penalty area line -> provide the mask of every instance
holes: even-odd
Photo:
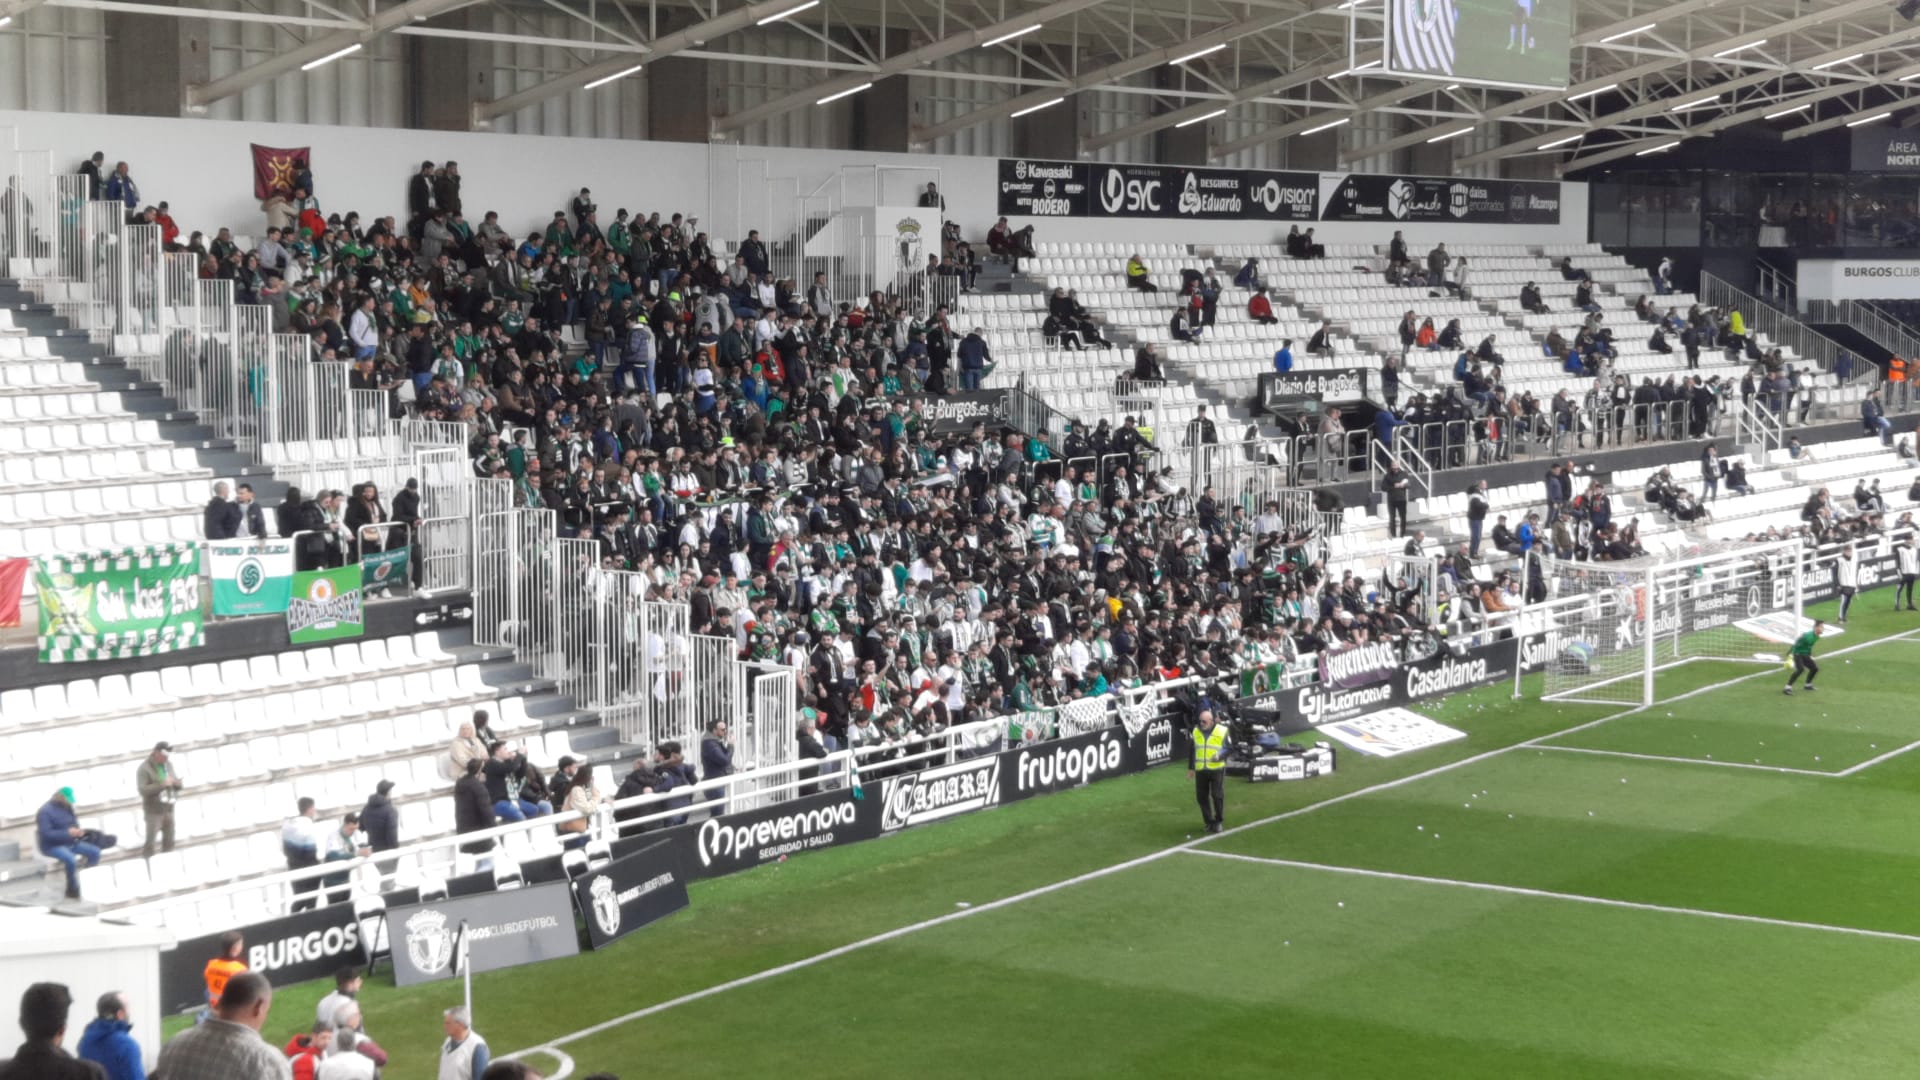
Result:
[[[1676,756],[1659,755],[1622,751],[1541,743],[1531,747],[1537,750],[1614,757],[1656,762],[1744,769],[1754,771],[1831,778],[1846,776],[1846,772],[1815,770]]]
[[[1449,887],[1508,895],[1638,911],[1700,918],[1913,943],[1920,943],[1920,935],[1701,909],[1631,901],[1484,882],[1480,882],[1207,850],[1189,849],[1186,854],[1271,866],[1410,883]]]

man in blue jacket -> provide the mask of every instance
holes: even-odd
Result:
[[[980,389],[985,370],[992,361],[991,353],[982,328],[976,328],[961,340],[958,350],[960,365],[961,389],[971,391]]]
[[[88,1024],[78,1045],[78,1057],[102,1066],[108,1080],[145,1080],[146,1075],[139,1046],[130,1034],[131,1025],[125,1000],[118,991],[104,993],[97,1001],[97,1017]]]
[[[58,860],[64,865],[67,883],[65,897],[77,900],[80,896],[77,872],[83,860],[86,866],[98,865],[101,855],[100,848],[83,840],[86,831],[79,827],[73,806],[74,794],[70,787],[62,787],[37,811],[37,848],[43,854]]]
[[[1289,373],[1292,369],[1294,360],[1291,350],[1291,339],[1286,339],[1274,357],[1274,366],[1276,373],[1283,374]]]

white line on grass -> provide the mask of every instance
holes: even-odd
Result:
[[[1834,774],[1841,777],[1847,777],[1920,747],[1920,741],[1916,741],[1893,750],[1886,752]]]
[[[1187,854],[1288,868],[1448,887],[1632,910],[1736,922],[1915,943],[1920,943],[1920,936],[1895,932],[1639,902],[1484,882],[1463,880],[1189,848]]]
[[[1649,754],[1544,743],[1534,744],[1533,749],[1671,763],[1726,767],[1773,773],[1782,773],[1834,779],[1846,773],[1762,765],[1719,760]]]
[[[1198,851],[1197,845],[1313,812],[1370,794],[1394,789],[1483,761],[1522,748],[1537,748],[1542,740],[1567,736],[1647,709],[1638,706],[1528,741],[1503,746],[1400,778],[1375,784],[1209,835],[1009,896],[877,934],[804,958],[720,983],[633,1011],[506,1056],[512,1059],[535,1053],[551,1053],[555,1049],[653,1015],[800,970],[915,933],[1010,906],[1157,861],[1182,851]],[[1684,694],[1671,700],[1679,700],[1755,676],[1750,675]],[[1752,921],[1772,922],[1756,917]],[[1832,655],[1851,650],[1836,650]]]

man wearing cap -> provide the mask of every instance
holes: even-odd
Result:
[[[77,871],[82,863],[86,866],[98,865],[101,855],[101,848],[85,840],[86,830],[79,827],[74,809],[75,796],[72,788],[64,787],[57,790],[49,801],[40,808],[36,817],[36,839],[39,852],[61,862],[66,870],[66,899],[80,899]]]
[[[171,744],[162,740],[156,744],[149,756],[136,770],[136,786],[142,798],[145,826],[144,858],[150,859],[154,852],[156,839],[160,839],[162,852],[171,852],[174,846],[175,834],[174,807],[182,782],[170,763]]]

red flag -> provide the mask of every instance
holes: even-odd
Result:
[[[254,196],[264,200],[276,191],[290,195],[297,175],[310,167],[310,148],[276,148],[251,143],[254,179]]]
[[[30,561],[26,558],[0,559],[0,628],[11,628],[21,626],[21,599]]]

